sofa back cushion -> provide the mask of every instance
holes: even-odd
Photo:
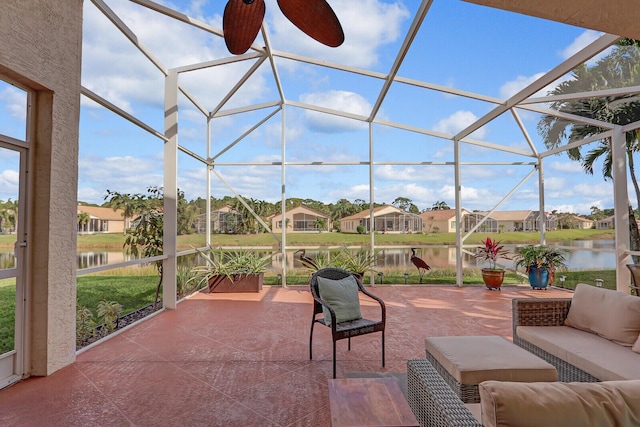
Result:
[[[578,284],[564,325],[593,333],[621,345],[632,347],[640,335],[640,298],[616,291],[592,286],[585,284]]]
[[[483,426],[488,427],[518,426],[525,427],[556,427],[578,426],[582,427],[621,426],[640,426],[640,380],[629,380],[594,383],[581,383],[543,382],[533,383],[486,381],[479,385]]]

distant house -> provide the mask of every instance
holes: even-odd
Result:
[[[448,209],[446,210],[432,210],[423,212],[419,215],[422,219],[422,231],[426,233],[434,233],[439,232],[450,233],[455,232],[457,227],[456,216],[456,209]],[[470,212],[465,209],[462,209],[462,219]]]
[[[615,229],[615,221],[614,216],[612,216],[599,220],[596,221],[596,228],[599,229]],[[638,225],[639,228],[640,226],[640,222],[636,217],[636,222]]]
[[[373,214],[374,218],[373,230],[384,233],[413,233],[422,231],[422,220],[421,215],[404,212],[394,206],[388,205],[376,207]],[[366,209],[356,214],[340,219],[340,231],[344,233],[357,233],[358,226],[364,227],[364,232],[369,232],[371,229],[370,209]]]
[[[77,226],[78,233],[123,233],[130,225],[131,218],[124,218],[124,211],[120,209],[115,210],[111,208],[79,205],[77,208],[77,214],[86,213],[89,217],[89,221],[81,223],[79,220]]]
[[[590,229],[594,227],[594,221],[580,216],[574,215],[572,215],[570,219],[571,224],[570,226],[571,228],[582,229]]]
[[[332,229],[332,222],[330,216],[305,206],[300,205],[286,211],[285,223],[288,231],[293,232],[313,232],[328,231]],[[271,226],[273,232],[282,232],[283,227],[282,214],[279,214],[270,216]],[[324,223],[321,228],[321,223]]]
[[[615,229],[615,223],[614,216],[612,216],[599,220],[596,221],[596,228],[599,229]]]
[[[469,231],[486,216],[488,216],[487,220],[483,222],[477,230],[478,232],[521,231],[538,231],[540,222],[543,218],[546,230],[553,230],[557,229],[557,220],[555,216],[548,213],[541,215],[539,211],[525,210],[515,210],[513,211],[494,211],[490,216],[488,212],[472,212],[465,216],[463,221],[464,231]]]
[[[228,205],[225,205],[218,209],[211,211],[211,216],[210,220],[211,224],[211,233],[224,233],[231,234],[236,232],[238,224],[242,215]],[[206,214],[201,214],[195,217],[194,226],[198,234],[206,233]]]

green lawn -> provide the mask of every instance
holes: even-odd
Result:
[[[328,233],[287,233],[287,246],[332,246],[336,247],[347,246],[367,246],[370,241],[370,236],[364,234]],[[456,238],[455,233],[437,233],[433,234],[375,234],[376,245],[404,246],[441,245],[455,245]],[[232,246],[249,248],[256,246],[273,246],[278,244],[272,235],[263,233],[246,235],[212,234],[211,241],[213,246]],[[96,234],[94,235],[79,235],[77,240],[78,244],[78,250],[115,250],[123,248],[124,238],[123,234]],[[547,232],[547,240],[550,243],[569,240],[614,239],[614,230],[558,230]],[[475,233],[466,240],[464,244],[478,244],[488,236],[496,239],[504,243],[515,244],[538,243],[539,238],[537,233],[518,232],[506,232],[504,233]],[[178,245],[180,250],[186,250],[195,247],[205,246],[205,236],[201,234],[178,236]],[[15,241],[15,236],[9,235],[0,235],[0,249],[12,249]]]

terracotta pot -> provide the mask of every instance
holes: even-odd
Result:
[[[504,270],[486,269],[482,269],[482,274],[483,280],[488,289],[495,290],[500,289],[504,279],[505,272]]]
[[[263,279],[264,273],[259,274],[241,275],[234,275],[230,278],[224,275],[220,276],[213,276],[209,278],[208,285],[208,292],[213,293],[253,292],[259,292],[263,286]]]

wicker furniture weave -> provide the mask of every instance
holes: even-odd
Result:
[[[461,400],[465,403],[480,403],[480,398],[478,384],[483,381],[490,380],[520,382],[547,381],[557,381],[556,369],[550,364],[499,336],[452,336],[448,337],[426,337],[426,358]]]
[[[379,304],[381,311],[381,320],[372,320],[364,318],[345,322],[337,323],[335,313],[329,304],[320,298],[318,287],[318,277],[339,280],[352,275],[350,272],[341,269],[333,268],[324,268],[314,273],[311,278],[310,283],[311,292],[314,299],[314,308],[311,326],[309,344],[309,351],[310,359],[312,359],[312,344],[314,325],[317,323],[327,326],[324,317],[318,318],[316,316],[323,313],[323,306],[328,308],[332,319],[331,326],[333,345],[333,378],[336,378],[336,341],[343,339],[348,339],[348,350],[351,350],[351,337],[377,332],[381,332],[382,336],[382,366],[385,367],[385,338],[386,310],[383,300],[365,289],[360,279],[354,275],[360,292],[374,300]]]
[[[597,382],[601,380],[584,371],[521,338],[517,334],[517,326],[563,326],[571,305],[571,298],[558,298],[546,299],[542,299],[513,299],[512,304],[513,326],[513,341],[514,343],[555,366],[558,372],[558,380],[565,382]]]
[[[421,426],[445,427],[450,426],[461,426],[477,427],[482,425],[475,418],[456,394],[428,360],[422,359],[412,359],[407,362],[408,399],[409,405]]]
[[[426,354],[426,358],[442,378],[462,401],[468,403],[478,403],[480,400],[478,388],[478,384],[461,384],[440,364],[438,360],[433,357],[428,351]]]

